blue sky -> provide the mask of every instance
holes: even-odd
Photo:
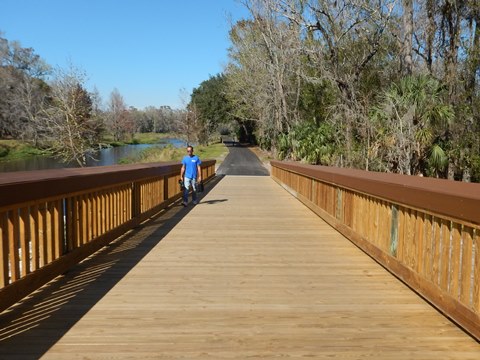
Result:
[[[48,64],[66,69],[70,63],[86,72],[88,78],[86,86],[89,91],[96,87],[102,97],[103,103],[107,102],[114,87],[122,94],[127,105],[142,109],[149,105],[157,107],[167,105],[177,109],[182,107],[182,89],[189,93],[203,81],[221,72],[228,60],[227,50],[230,45],[228,34],[231,23],[247,16],[247,10],[236,0],[0,0],[0,31],[8,41],[19,41],[23,47],[31,47]]]

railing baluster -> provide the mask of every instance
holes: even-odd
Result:
[[[19,262],[18,249],[18,233],[17,229],[18,219],[18,210],[12,210],[8,212],[8,219],[7,217],[8,225],[9,247],[10,268],[9,266],[10,274],[10,281],[13,282],[20,278]]]
[[[30,206],[29,218],[30,226],[30,234],[32,254],[31,271],[35,271],[35,270],[39,269],[40,265],[39,260],[40,256],[39,251],[39,239],[38,216],[38,204],[34,204]]]
[[[457,223],[452,223],[452,229],[451,256],[450,263],[451,261],[450,270],[450,275],[449,279],[450,284],[449,286],[450,294],[455,298],[459,298],[460,285],[461,267],[461,258],[462,252],[461,245],[461,229],[462,225]]]
[[[424,276],[425,256],[426,252],[425,245],[426,242],[424,236],[425,228],[425,224],[424,213],[416,211],[416,220],[415,237],[417,241],[415,245],[416,249],[416,253],[415,257],[416,267],[415,271],[420,274]]]
[[[473,243],[474,247],[474,258],[473,256],[474,262],[473,281],[472,302],[473,308],[476,313],[480,313],[480,236],[479,231],[477,228],[474,233],[474,239]]]
[[[441,268],[440,270],[441,258],[441,245],[442,239],[441,241],[442,229],[442,220],[437,217],[433,217],[432,221],[434,222],[434,249],[432,269],[432,277],[431,281],[437,286],[440,286]]]
[[[28,207],[23,207],[20,209],[19,226],[20,249],[21,253],[21,275],[24,276],[30,272],[30,245],[29,232],[30,234],[29,228],[29,224]]]
[[[2,211],[0,214],[0,262],[1,260],[0,269],[0,286],[4,287],[9,284],[9,247],[8,224],[8,211]]]
[[[462,256],[461,273],[462,275],[460,279],[460,298],[461,302],[467,304],[471,307],[471,294],[473,290],[472,285],[472,280],[474,275],[472,271],[472,267],[473,241],[473,228],[468,226],[464,226],[462,232]]]
[[[431,279],[432,267],[432,251],[433,247],[432,224],[432,216],[429,214],[424,214],[424,256],[423,267],[421,270],[422,275],[427,279]]]
[[[450,266],[451,242],[450,221],[442,219],[440,250],[441,248],[440,269],[440,286],[443,291],[448,291]]]

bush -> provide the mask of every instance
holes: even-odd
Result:
[[[304,122],[296,126],[287,134],[281,134],[277,139],[278,155],[281,160],[289,158],[296,161],[300,160],[312,164],[316,164],[329,165],[332,161],[335,151],[335,143],[334,132],[331,126],[326,123]]]
[[[0,158],[6,157],[9,153],[9,148],[5,146],[1,145],[0,146]]]

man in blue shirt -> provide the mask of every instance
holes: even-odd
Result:
[[[188,202],[188,195],[190,186],[192,186],[192,196],[193,204],[198,204],[197,197],[197,182],[201,182],[201,166],[200,168],[201,161],[197,155],[194,155],[192,146],[187,146],[187,154],[182,160],[181,177],[183,181],[184,185],[183,198],[183,206],[187,206]]]

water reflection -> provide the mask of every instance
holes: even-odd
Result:
[[[118,164],[122,158],[134,156],[143,150],[150,147],[164,147],[170,144],[176,147],[183,147],[187,145],[183,140],[170,138],[167,138],[156,144],[149,144],[127,145],[102,149],[96,157],[96,160],[90,159],[86,162],[88,167],[113,165]],[[43,156],[33,156],[27,159],[4,162],[0,162],[0,172],[27,171],[33,170],[50,169],[67,168],[78,167],[78,165],[59,162],[57,159]]]

